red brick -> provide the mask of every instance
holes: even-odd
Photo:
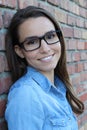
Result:
[[[85,42],[85,50],[87,50],[87,42]]]
[[[66,37],[73,37],[74,33],[74,32],[73,28],[69,27],[62,27],[63,33],[65,38]]]
[[[5,50],[5,33],[2,33],[1,31],[0,36],[0,50]]]
[[[76,25],[76,17],[69,14],[68,17],[68,24],[71,25]]]
[[[79,6],[76,4],[74,4],[73,7],[73,13],[77,14],[78,16],[79,14]]]
[[[69,39],[65,38],[64,40],[65,40],[66,51],[68,51],[69,46],[68,48]]]
[[[0,72],[9,71],[9,68],[7,63],[7,59],[5,55],[4,54],[0,54]]]
[[[4,114],[6,107],[6,102],[8,102],[4,99],[0,99],[0,117],[3,117],[4,115]]]
[[[77,16],[76,21],[76,25],[79,27],[84,27],[85,26],[84,23],[84,19],[82,18],[78,18]]]
[[[72,60],[75,61],[80,61],[80,52],[73,52],[72,55]]]
[[[70,52],[65,53],[67,54],[67,62],[71,62],[72,60],[72,53]]]
[[[67,65],[68,72],[70,75],[75,73],[75,64],[68,64],[68,67]]]
[[[78,72],[82,72],[84,69],[83,63],[77,63],[76,66],[76,70],[77,74]]]
[[[21,9],[27,7],[29,5],[36,5],[37,6],[38,5],[38,1],[36,0],[25,0],[27,1],[23,0],[18,0],[20,10]]]
[[[0,94],[7,93],[9,89],[12,82],[11,81],[11,77],[9,76],[5,76],[1,78],[0,79]]]
[[[77,40],[73,39],[69,39],[68,42],[68,50],[76,50],[77,48]]]
[[[78,28],[74,28],[74,37],[77,38],[81,38],[82,34],[80,29]]]
[[[67,1],[61,0],[60,1],[60,7],[66,10],[68,10],[68,7],[69,1],[65,0]]]
[[[68,5],[69,9],[68,10],[73,13],[77,15],[79,15],[79,6],[73,2],[72,1],[68,3],[70,4]]]
[[[17,7],[17,0],[8,0],[7,3],[8,6],[15,8]]]
[[[84,93],[84,94],[80,96],[80,98],[84,103],[87,99],[87,93]]]
[[[59,10],[55,9],[55,17],[57,20],[58,21],[63,23],[67,23],[67,13],[66,13],[61,10]]]
[[[79,0],[79,5],[83,7],[87,7],[86,4],[87,1],[85,0]]]
[[[81,124],[85,123],[83,124],[85,124],[87,120],[87,115],[85,110],[84,112],[80,117],[79,115],[79,120],[78,121],[79,127],[85,126]],[[81,130],[85,130],[87,129],[83,129]]]
[[[3,16],[3,21],[4,27],[6,27],[7,28],[10,22],[12,17],[13,17],[14,13],[15,12],[9,11],[4,11]]]
[[[0,3],[1,5],[6,6],[13,8],[15,8],[17,5],[17,0],[1,0]]]
[[[84,22],[84,26],[87,30],[87,20],[85,20]]]
[[[5,66],[4,55],[0,54],[0,72],[3,72],[5,68]]]
[[[0,12],[0,28],[4,27],[3,26],[2,14],[1,10]]]
[[[87,18],[87,15],[86,17],[87,13],[87,10],[83,8],[80,7],[80,16],[85,17],[83,18]]]
[[[85,63],[84,64],[84,70],[87,70],[87,62]]]
[[[38,1],[37,5],[39,6],[37,7],[40,7],[50,12],[51,12],[51,14],[55,16],[55,9],[48,5],[49,4],[45,4],[43,3]]]
[[[81,60],[87,60],[87,53],[85,52],[81,52]]]
[[[5,65],[4,71],[10,71],[9,67],[8,66],[7,60],[6,56],[4,57]]]
[[[82,82],[85,81],[87,81],[87,72],[83,72],[81,73],[80,74],[80,78]]]
[[[1,6],[3,2],[1,1],[3,0],[0,0],[0,4]]]
[[[81,88],[79,84],[79,88],[76,89],[76,94],[79,95],[83,90],[82,86]]]
[[[81,84],[79,84],[76,89],[76,94],[78,95],[82,95],[80,94],[86,91],[86,89],[87,85],[83,83]]]
[[[73,85],[78,85],[80,82],[80,76],[81,75],[78,74],[74,75],[72,78],[71,76],[72,85],[75,86]]]
[[[82,30],[82,34],[81,38],[87,40],[87,30],[83,29],[85,30]]]
[[[85,50],[85,43],[79,40],[77,43],[77,49],[80,50]]]

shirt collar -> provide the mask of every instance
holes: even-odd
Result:
[[[36,69],[32,67],[27,67],[27,72],[26,76],[31,77],[36,83],[37,81],[37,83],[44,91],[49,92],[51,88],[52,84],[45,76]]]
[[[27,75],[26,73],[27,78],[31,77],[36,83],[37,81],[37,83],[44,91],[49,92],[52,86],[53,87],[55,88],[53,84],[51,83],[49,79],[46,78],[48,77],[46,77],[40,72],[36,69],[32,67],[27,67]],[[59,76],[55,76],[54,80],[54,84],[55,84],[57,90],[63,92],[61,93],[66,93],[66,88],[64,84],[58,77]]]

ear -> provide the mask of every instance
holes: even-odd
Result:
[[[20,58],[24,58],[23,50],[17,45],[16,46],[15,44],[14,49],[16,53]]]

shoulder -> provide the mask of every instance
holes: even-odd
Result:
[[[15,81],[15,84],[13,84],[9,92],[8,97],[7,107],[6,111],[8,112],[9,111],[15,111],[20,110],[18,111],[26,110],[27,112],[32,109],[32,111],[36,111],[36,109],[34,109],[38,106],[39,107],[37,111],[42,111],[42,105],[40,101],[39,97],[37,93],[38,93],[39,89],[35,89],[38,88],[38,84],[31,78],[27,79],[29,80],[22,82],[24,81],[20,81],[23,79],[19,79],[16,83]]]
[[[38,85],[30,76],[27,80],[26,77],[25,76],[21,78],[12,85],[8,95],[8,100],[12,100],[12,99],[16,100],[14,99],[21,100],[22,100],[23,97],[23,100],[26,100],[26,98],[31,99],[31,96],[35,96],[36,94],[34,90],[37,85],[38,87]]]

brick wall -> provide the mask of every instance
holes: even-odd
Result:
[[[66,41],[67,61],[67,65],[71,80],[72,83],[79,98],[84,102],[85,106],[85,111],[82,115],[78,117],[79,128],[81,128],[81,130],[87,130],[87,105],[87,0],[0,0],[0,130],[7,130],[6,123],[4,119],[4,113],[6,105],[7,92],[8,92],[11,83],[10,72],[7,63],[5,52],[5,34],[9,23],[11,18],[18,8],[22,8],[28,5],[34,5],[42,7],[50,11],[56,18],[59,22],[64,35]]]

